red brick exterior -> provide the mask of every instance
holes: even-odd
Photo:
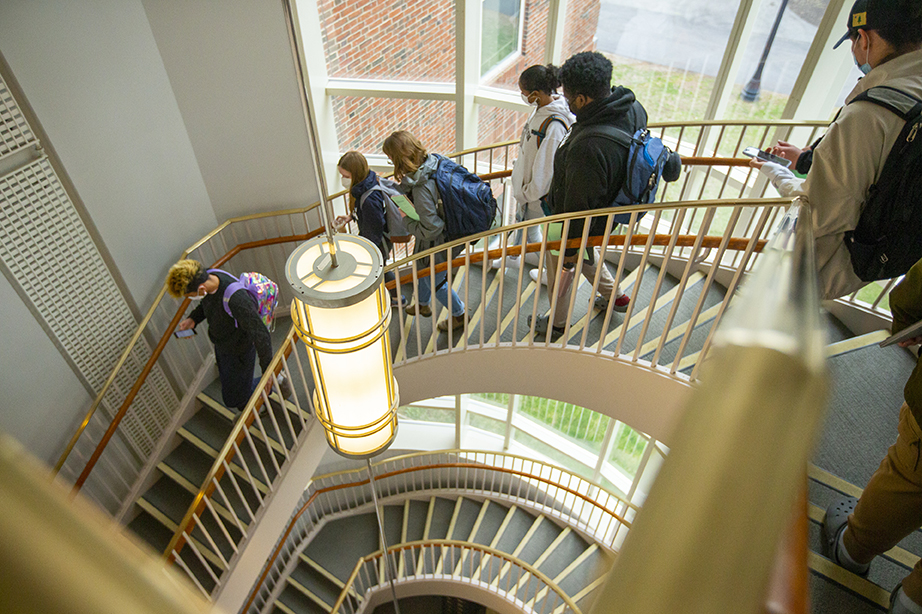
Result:
[[[318,0],[328,74],[332,77],[453,82],[455,54],[454,2],[441,0]],[[452,102],[335,97],[333,103],[341,151],[355,149],[368,153],[378,152],[385,137],[395,129],[412,131],[430,151],[445,153],[455,150],[454,125],[455,106]],[[517,91],[518,75],[528,66],[543,63],[547,30],[548,0],[525,0],[522,54],[486,85]],[[601,0],[572,0],[568,3],[563,52],[564,59],[579,51],[593,49]],[[517,139],[527,114],[484,106],[479,109],[478,139],[481,144]]]

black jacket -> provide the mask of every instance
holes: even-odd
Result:
[[[647,125],[647,114],[630,89],[620,86],[612,88],[612,94],[606,98],[592,101],[576,112],[576,120],[569,134],[557,149],[554,161],[554,171],[548,199],[551,211],[556,214],[590,210],[612,206],[625,180],[628,153],[626,148],[603,136],[587,135],[580,137],[581,132],[591,126],[603,124],[613,125],[632,135],[638,129]],[[600,234],[604,233],[605,217],[593,219],[590,234]],[[579,238],[582,233],[582,221],[570,224],[569,238]]]
[[[223,298],[226,287],[238,279],[221,272],[215,272],[220,284],[216,292],[205,296],[188,316],[198,325],[203,320],[208,320],[208,336],[214,345],[229,353],[243,353],[255,344],[261,369],[265,373],[273,356],[271,337],[258,312],[255,298],[245,289],[236,291],[229,300],[229,307],[235,318],[230,317],[224,309]]]
[[[379,190],[371,192],[360,207],[360,200],[363,195],[378,183],[378,177],[374,171],[370,171],[365,179],[350,188],[351,195],[355,198],[355,208],[354,213],[359,229],[359,235],[367,239],[377,246],[385,262],[390,252],[391,246],[385,235],[386,227],[386,221],[384,209],[384,196]]]

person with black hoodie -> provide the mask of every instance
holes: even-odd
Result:
[[[628,150],[614,141],[588,128],[598,125],[610,125],[632,134],[638,129],[646,126],[647,114],[630,89],[621,86],[611,87],[612,63],[599,52],[582,52],[571,57],[560,68],[559,77],[563,90],[563,95],[576,118],[569,134],[556,151],[548,203],[553,215],[611,207],[624,184]],[[581,271],[590,282],[594,281],[597,266],[601,266],[600,282],[594,306],[599,309],[607,309],[610,296],[615,296],[613,311],[626,312],[631,298],[620,291],[604,263],[596,264],[592,250],[585,250]],[[561,333],[565,329],[570,289],[563,289],[558,299],[553,325],[554,332]],[[547,257],[548,296],[553,298],[559,275],[560,258],[548,252]],[[581,239],[584,222],[576,220],[569,224],[569,239]],[[577,260],[578,249],[567,249],[563,261],[564,269],[568,271]],[[549,316],[538,316],[534,330],[540,334],[548,334]],[[590,236],[604,233],[605,217],[593,218]]]

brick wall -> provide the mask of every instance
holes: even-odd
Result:
[[[329,76],[333,77],[450,82],[454,80],[454,1],[447,0],[319,0],[323,40]],[[447,153],[454,150],[454,102],[334,97],[333,104],[341,151],[355,149],[368,153],[379,152],[384,138],[393,130],[404,129],[413,132],[430,151]],[[530,65],[543,63],[547,30],[548,0],[525,0],[522,54],[486,85],[517,91],[518,76]],[[563,57],[594,48],[593,40],[597,26],[600,0],[571,0],[568,4]],[[477,138],[481,144],[517,139],[527,114],[498,108],[480,107]]]

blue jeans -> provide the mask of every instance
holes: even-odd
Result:
[[[436,285],[436,296],[441,303],[449,308],[453,316],[462,316],[465,312],[465,306],[456,292],[451,288],[451,305],[449,305],[448,300],[449,287],[447,281],[447,272],[442,272],[435,275]],[[418,280],[418,303],[422,305],[428,305],[431,300],[431,284],[429,276],[424,276]]]
[[[465,306],[456,292],[449,288],[447,281],[447,271],[435,274],[436,296],[440,302],[448,308],[453,316],[457,317],[465,314]],[[431,282],[429,274],[418,279],[418,295],[417,300],[420,305],[428,305],[431,300]],[[435,255],[434,262],[438,264],[446,261],[446,252],[441,252]],[[462,250],[463,246],[458,246],[452,249],[452,257],[456,257]],[[419,265],[424,268],[429,266],[429,259],[427,258]],[[451,294],[451,304],[448,299],[449,289]]]

